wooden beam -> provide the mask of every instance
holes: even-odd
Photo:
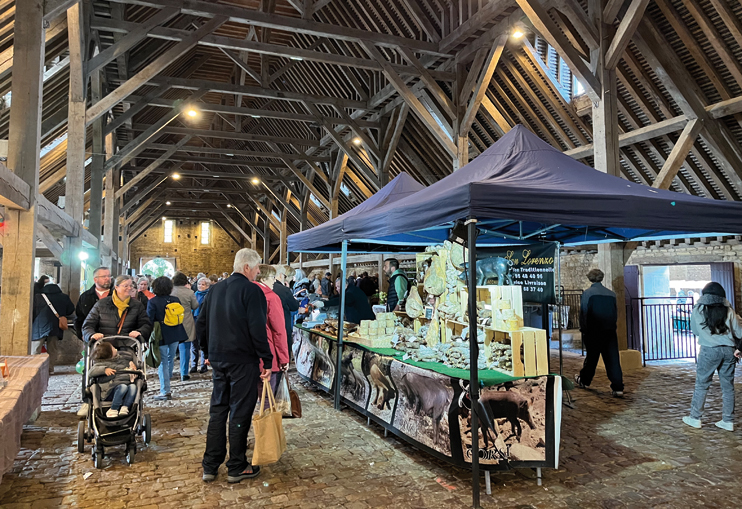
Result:
[[[31,207],[31,188],[28,183],[16,174],[8,169],[4,164],[0,163],[0,205],[10,209],[27,210]]]
[[[460,123],[459,132],[459,136],[466,137],[478,111],[499,61],[509,35],[503,34],[494,43],[487,56],[474,88],[474,95],[468,102],[464,116]]]
[[[182,147],[191,140],[191,136],[186,136],[176,144],[171,147],[163,154],[158,158],[147,166],[144,170],[140,172],[118,190],[115,195],[116,199],[120,199],[129,190],[152,172],[158,168],[174,154],[178,149]]]
[[[397,149],[398,144],[403,132],[409,110],[409,106],[405,103],[399,107],[392,115],[383,139],[382,148],[383,158],[380,165],[380,187],[385,186],[389,181],[389,169]]]
[[[435,26],[433,25],[417,0],[403,0],[403,3],[414,20],[424,33],[429,37],[432,42],[437,43],[441,41],[441,36]]]
[[[486,25],[506,8],[510,6],[512,2],[508,0],[492,0],[485,5],[480,7],[479,11],[470,17],[463,23],[450,33],[441,39],[439,47],[440,51],[445,52],[449,52],[483,29]]]
[[[199,40],[212,32],[227,21],[226,16],[215,16],[191,34],[159,56],[147,66],[100,101],[88,109],[86,118],[89,123],[103,115],[114,106],[157,75],[169,65],[185,54],[196,45]]]
[[[441,105],[450,118],[455,118],[456,116],[453,103],[446,93],[443,91],[438,83],[428,70],[409,48],[403,47],[397,48],[407,60],[420,72],[420,76],[426,87]]]
[[[242,247],[242,245],[232,233],[223,225],[221,223],[218,219],[213,218],[212,221],[218,226],[240,247]]]
[[[49,44],[55,38],[67,32],[67,23],[66,16],[56,16],[56,20],[52,19],[46,20],[51,22],[51,26],[45,30],[44,35],[45,44]],[[13,44],[0,54],[0,80],[3,80],[9,76],[13,70],[14,56],[14,46]]]
[[[251,237],[231,218],[226,212],[223,208],[218,205],[214,205],[233,227],[246,239],[250,242],[251,246],[253,245]]]
[[[600,83],[589,67],[582,59],[563,33],[558,28],[546,11],[537,0],[516,0],[517,4],[524,12],[534,26],[549,43],[553,46],[583,84],[587,93],[594,102],[598,102],[601,88]]]
[[[619,135],[619,146],[624,147],[676,132],[684,128],[689,120],[687,116],[682,115],[631,131]],[[594,150],[592,144],[588,144],[564,151],[565,154],[576,159],[580,159],[591,156]]]
[[[36,228],[36,235],[42,242],[52,253],[57,260],[61,260],[64,249],[57,241],[54,237],[44,225],[40,223],[37,223]]]
[[[662,189],[669,189],[672,182],[684,162],[698,135],[702,127],[703,123],[697,119],[693,119],[688,122],[674,146],[671,152],[657,177],[651,187]]]
[[[320,142],[316,140],[265,135],[261,135],[245,133],[238,133],[230,131],[199,129],[184,127],[162,127],[156,131],[160,134],[170,134],[187,135],[205,138],[227,139],[245,141],[257,141],[269,143],[283,143],[300,145],[305,146],[320,146]],[[148,132],[152,129],[154,125],[144,125],[134,124],[132,128],[136,131]],[[291,157],[301,160],[301,155],[297,154]],[[286,153],[280,149],[276,149],[276,153]]]
[[[457,148],[446,132],[440,127],[429,112],[408,88],[400,76],[393,70],[379,50],[375,46],[365,43],[361,43],[365,50],[384,67],[384,74],[397,91],[404,99],[405,101],[452,157],[456,157],[457,152]]]
[[[620,24],[616,32],[606,53],[605,67],[608,69],[615,69],[635,32],[643,16],[649,0],[631,0],[629,7]]]

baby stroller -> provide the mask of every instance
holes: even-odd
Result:
[[[144,361],[144,346],[138,339],[127,336],[110,336],[88,343],[86,347],[83,377],[85,390],[84,399],[90,402],[86,419],[78,423],[78,452],[84,453],[84,444],[93,442],[92,457],[96,468],[102,468],[102,461],[106,448],[126,444],[126,462],[132,465],[136,451],[136,436],[141,435],[145,444],[149,444],[151,437],[151,416],[144,413],[143,396],[147,389],[146,372]],[[111,401],[102,401],[98,377],[89,377],[89,373],[94,364],[93,358],[96,347],[103,342],[107,342],[122,353],[131,355],[135,363],[144,369],[134,371],[126,370],[117,372],[136,375],[134,382],[137,388],[136,398],[128,415],[110,418],[105,415],[111,405]]]

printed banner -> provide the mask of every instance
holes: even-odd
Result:
[[[550,304],[556,303],[555,282],[556,243],[538,244],[523,246],[512,246],[500,248],[477,248],[477,275],[480,281],[484,277],[486,281],[484,284],[498,284],[498,279],[502,273],[504,280],[503,284],[514,284],[522,287],[523,301],[535,303]]]

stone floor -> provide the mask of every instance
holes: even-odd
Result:
[[[110,452],[103,470],[95,470],[89,454],[76,453],[76,410],[79,399],[78,376],[68,368],[57,368],[45,398],[41,418],[25,428],[21,454],[0,485],[0,507],[7,509],[53,507],[142,507],[155,508],[239,506],[322,508],[411,507],[449,508],[470,506],[470,473],[433,459],[390,435],[385,439],[382,428],[366,425],[366,420],[349,409],[336,414],[328,397],[297,384],[304,411],[303,419],[284,421],[289,448],[280,463],[266,468],[258,479],[228,486],[225,471],[214,484],[205,485],[200,479],[210,384],[206,375],[174,385],[175,400],[159,404],[147,399],[154,423],[153,441],[148,448],[140,448],[135,464],[127,467],[121,450]],[[689,405],[694,381],[694,364],[681,362],[652,367],[626,374],[627,396],[622,400],[611,399],[604,374],[595,378],[593,391],[573,390],[575,409],[564,407],[560,469],[544,471],[544,485],[538,488],[532,470],[517,470],[493,475],[493,496],[482,495],[482,506],[508,508],[737,507],[742,467],[742,422],[733,434],[717,429],[711,424],[720,418],[720,392],[718,384],[711,387],[704,430],[691,429],[680,422]],[[579,355],[565,355],[565,374],[573,374],[581,362]]]

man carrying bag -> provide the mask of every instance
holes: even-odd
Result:
[[[32,332],[32,343],[31,354],[42,354],[42,348],[45,344],[49,359],[49,373],[52,374],[57,360],[58,340],[62,340],[64,331],[68,329],[68,318],[73,320],[75,313],[75,307],[68,295],[64,294],[58,285],[49,280],[39,294],[34,295],[34,302]]]

